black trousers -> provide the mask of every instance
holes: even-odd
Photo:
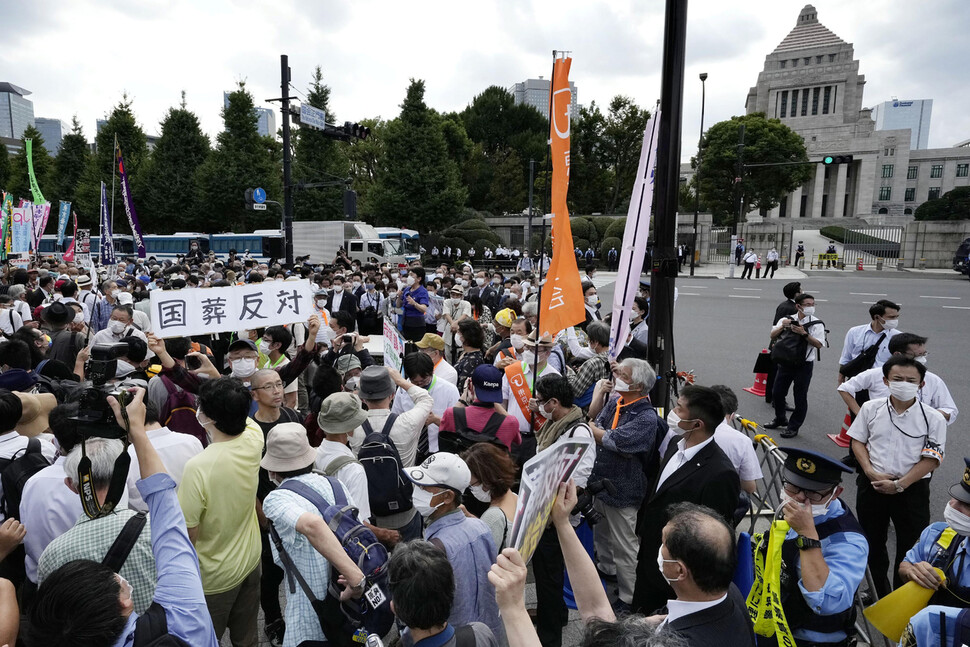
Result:
[[[930,478],[922,479],[899,494],[883,494],[876,492],[863,473],[857,476],[858,487],[856,508],[858,520],[864,531],[870,546],[868,563],[879,596],[883,597],[902,584],[898,574],[898,568],[906,553],[918,540],[922,531],[930,522],[929,494]],[[889,585],[888,570],[890,565],[887,544],[890,521],[894,527],[896,538],[895,558],[892,564],[893,588]]]
[[[775,409],[775,421],[784,421],[787,414],[785,400],[789,388],[793,385],[794,411],[788,419],[787,429],[798,430],[803,423],[807,414],[808,403],[807,396],[813,372],[814,362],[806,362],[794,368],[783,364],[777,364],[772,396],[773,405]]]
[[[262,568],[260,584],[260,605],[264,613],[266,625],[283,617],[279,599],[279,588],[285,577],[285,571],[274,563],[271,547],[271,542],[268,531],[260,529],[261,545],[261,562]]]
[[[746,278],[750,279],[752,272],[754,268],[754,263],[744,263],[744,268],[742,272],[741,279],[745,279]]]
[[[568,612],[563,597],[564,575],[564,560],[556,529],[550,525],[541,537],[532,559],[535,580],[537,601],[536,628],[538,636],[543,647],[562,647],[562,628],[568,618]]]

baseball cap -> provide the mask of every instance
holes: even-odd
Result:
[[[445,346],[444,339],[440,336],[434,333],[427,333],[415,344],[419,348],[433,348],[440,351],[444,351]]]
[[[256,344],[252,340],[246,339],[238,339],[228,346],[227,352],[231,352],[235,350],[247,350],[258,351]]]
[[[470,484],[471,474],[465,462],[457,455],[445,452],[438,452],[430,456],[419,466],[408,468],[405,471],[409,479],[417,485],[447,487],[460,493],[467,489]]]
[[[515,320],[516,320],[517,316],[513,310],[506,308],[499,311],[494,317],[493,322],[509,329]]]
[[[475,396],[479,401],[489,403],[498,403],[502,401],[502,371],[493,365],[489,364],[482,364],[475,368],[472,375],[472,380],[475,390]]]

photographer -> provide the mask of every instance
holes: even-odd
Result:
[[[138,457],[142,476],[137,486],[150,508],[151,532],[155,539],[152,549],[156,562],[161,565],[150,615],[154,610],[161,609],[169,633],[196,647],[214,647],[218,645],[205,603],[195,552],[188,537],[175,492],[175,483],[164,471],[164,466],[144,431],[144,389],[137,389],[132,402],[127,405],[128,435]],[[77,646],[80,636],[86,636],[85,644],[105,647],[130,644],[136,632],[147,631],[148,624],[138,622],[138,615],[133,611],[132,586],[108,568],[90,560],[77,560],[64,565],[52,573],[39,588],[35,604],[29,616],[30,628],[27,644],[46,647]],[[113,398],[108,399],[119,423],[125,425],[120,404]]]
[[[320,365],[334,366],[338,358],[350,354],[355,354],[360,361],[361,367],[365,368],[375,363],[369,352],[363,347],[367,338],[362,337],[354,332],[355,326],[355,317],[348,312],[338,311],[331,314],[329,325],[333,333],[333,337],[330,350],[320,358]]]

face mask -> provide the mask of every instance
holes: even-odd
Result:
[[[83,313],[79,312],[77,314],[76,312],[74,319],[74,323],[77,324],[83,323]],[[925,356],[924,359],[924,364],[925,362]]]
[[[635,321],[640,317],[640,313],[635,311],[631,311],[631,313],[629,317],[629,320],[631,323]]]
[[[460,283],[463,288],[467,288],[469,284],[468,280],[462,279]]]
[[[928,357],[924,355],[925,356],[921,356],[914,358],[916,362],[917,362],[925,366],[927,364],[928,358]]]
[[[587,304],[591,306],[595,306],[598,302],[598,298],[597,295],[590,295],[585,298]]]
[[[631,390],[631,386],[620,378],[616,378],[614,384],[615,384],[614,389],[617,392],[627,392]]]
[[[256,370],[256,360],[253,358],[241,358],[230,362],[231,366],[231,376],[242,379],[251,376]]]
[[[111,289],[107,291],[107,296],[114,298],[117,294],[118,290],[116,289]]]
[[[970,517],[948,504],[945,507],[943,516],[947,524],[960,535],[966,536],[970,536]]]
[[[350,377],[345,383],[345,389],[349,392],[354,392],[357,390],[359,383],[359,377]]]
[[[206,436],[208,441],[211,442],[212,438],[212,433],[208,427],[213,422],[202,414],[201,410],[196,410],[196,418],[199,425],[205,430]]]
[[[527,290],[531,287],[531,283],[528,281],[524,281],[520,284],[523,290]]]
[[[131,584],[124,578],[119,576],[120,580],[120,586],[122,593],[121,598],[125,600],[131,600],[133,596],[133,588]]]
[[[503,294],[505,297],[509,297],[511,294],[511,290],[509,289],[505,289],[503,293]]]
[[[662,553],[662,547],[658,549],[657,564],[663,578],[669,583],[680,581],[680,577],[673,579],[668,578],[663,572],[663,565],[668,562],[677,564],[678,560],[668,560],[663,558]]]
[[[359,281],[355,281],[351,284],[353,285],[353,289],[356,290],[361,286],[361,283]]]
[[[460,347],[464,346],[464,342],[463,338],[460,334],[456,333],[454,337],[455,344]]]
[[[324,299],[320,299],[316,300],[316,307],[319,309],[324,309],[326,306],[326,300]]]
[[[480,287],[484,285],[485,281],[485,279],[483,278],[476,278],[475,280],[477,285]]]
[[[386,285],[388,285],[390,281],[388,278],[385,277],[381,279],[383,284]]]
[[[524,342],[525,340],[523,336],[516,334],[512,334],[510,337],[510,342],[512,346],[516,351],[520,351],[524,346]]]
[[[897,318],[893,320],[884,320],[883,327],[888,330],[893,330],[897,329],[899,321]]]
[[[342,292],[343,290],[343,286],[341,285],[337,285],[333,286],[333,291],[338,294]]]
[[[111,333],[116,335],[120,335],[127,328],[126,324],[117,320],[111,320],[108,324],[108,328]]]
[[[901,401],[905,402],[916,398],[919,389],[919,385],[908,382],[900,382],[892,381],[887,385],[892,396]]]
[[[809,316],[814,315],[815,311],[815,307],[814,306],[810,306],[808,307],[804,307],[802,311],[804,315]]]
[[[415,280],[416,279],[412,276],[408,276],[405,281],[406,285],[411,286],[414,284]]]
[[[543,403],[545,404],[539,406],[539,412],[547,419],[551,419],[553,413],[551,408],[547,408],[547,403]]]
[[[829,504],[834,496],[834,492],[824,503],[810,505],[813,517],[823,516],[827,511]],[[789,502],[793,502],[797,505],[805,505],[797,501],[782,488],[780,497],[782,506]]]
[[[397,294],[397,292],[392,290],[388,292],[388,296],[391,300],[392,299],[396,298]]]
[[[375,288],[375,284],[371,283],[367,283],[369,284],[365,284],[365,289],[370,292],[371,290],[372,292]]]
[[[484,488],[480,485],[471,485],[469,488],[473,496],[479,501],[483,503],[487,503],[491,502],[492,498],[490,494],[484,490]]]
[[[135,367],[129,363],[123,360],[119,359],[117,363],[115,375],[118,379],[126,376],[134,372]]]
[[[430,518],[434,513],[444,502],[440,503],[435,506],[430,505],[434,495],[421,487],[415,487],[412,496],[412,502],[415,508],[422,517],[426,519]]]
[[[499,279],[493,280],[493,285],[497,286],[501,285],[501,280]]]

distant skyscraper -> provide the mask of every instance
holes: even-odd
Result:
[[[35,118],[35,126],[43,138],[45,147],[50,154],[56,155],[60,148],[63,135],[62,123],[59,119],[47,118]]]
[[[270,108],[258,107],[253,107],[257,117],[257,128],[260,135],[274,137],[276,136],[276,122],[275,111]],[[229,92],[224,92],[224,107],[228,107],[229,99]]]
[[[96,122],[96,134],[100,133],[103,128],[107,125],[107,120],[105,119],[97,119]]]
[[[29,126],[34,125],[34,113],[32,101],[24,98],[32,92],[8,82],[0,82],[0,137],[5,137],[15,139],[21,138],[25,129]]]
[[[896,99],[876,105],[873,109],[872,117],[875,121],[875,130],[890,130],[911,129],[911,149],[927,149],[933,100],[929,99],[921,100],[901,100]]]
[[[524,82],[516,83],[508,88],[509,92],[513,94],[514,100],[516,105],[524,103],[532,106],[545,116],[549,115],[549,97],[551,81],[541,77],[537,79],[528,79]],[[574,83],[570,81],[571,97],[570,117],[578,116],[578,92]]]

